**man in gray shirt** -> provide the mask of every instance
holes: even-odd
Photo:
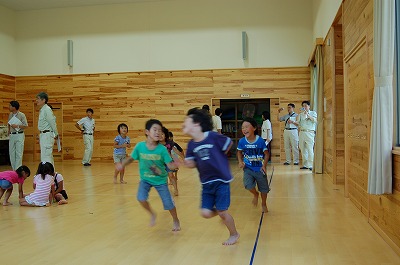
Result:
[[[47,104],[48,100],[48,95],[44,92],[40,92],[36,97],[36,103],[40,108],[38,122],[38,129],[40,132],[39,139],[40,143],[41,157],[41,162],[51,162],[54,166],[53,149],[55,140],[59,137],[57,128],[56,119],[50,106]]]
[[[24,144],[25,136],[24,131],[28,126],[27,120],[25,114],[19,111],[20,105],[18,101],[10,101],[9,107],[10,113],[8,119],[8,131],[10,136],[9,139],[9,155],[12,168],[14,171],[22,165],[22,160],[24,149]]]

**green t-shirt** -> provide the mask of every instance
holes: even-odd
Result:
[[[151,150],[147,149],[146,142],[139,142],[135,147],[131,155],[132,158],[139,161],[139,168],[140,176],[141,180],[144,180],[152,185],[159,185],[167,183],[168,174],[166,170],[166,164],[171,163],[172,159],[164,145],[158,144],[155,149]]]

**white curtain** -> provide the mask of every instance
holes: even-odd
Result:
[[[368,187],[368,193],[373,194],[392,194],[392,150],[393,128],[393,74],[394,52],[395,13],[395,5],[394,0],[374,0],[374,81],[375,85],[374,90],[372,116],[369,164]]]

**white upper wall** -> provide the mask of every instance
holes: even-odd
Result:
[[[16,59],[15,24],[15,12],[8,9],[4,7],[0,6],[0,73],[3,74],[14,76],[16,75]]]
[[[319,37],[325,37],[341,4],[342,0],[305,0],[299,1],[279,0],[236,0],[204,1],[197,3],[175,0],[177,1],[55,9],[34,11],[16,12],[0,6],[0,73],[16,76],[56,74],[159,70],[198,69],[291,66],[301,66],[305,65],[314,40]],[[247,31],[249,42],[249,58],[246,62],[241,59],[241,31]],[[67,65],[67,39],[74,40],[74,66],[71,70]]]
[[[313,20],[314,18],[313,25],[314,23],[313,32],[313,39],[320,38],[325,38],[327,35],[342,2],[342,0],[313,0]]]
[[[52,9],[16,12],[16,76],[80,73],[121,72],[141,71],[262,67],[306,66],[313,43],[313,0],[204,0],[200,1],[173,0],[158,2]],[[71,70],[67,65],[67,42],[70,38],[74,44],[73,58],[75,64]],[[246,31],[248,36],[248,61],[242,61],[242,31]],[[0,60],[0,71],[5,67]]]

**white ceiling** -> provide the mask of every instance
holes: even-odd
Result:
[[[0,6],[2,6],[16,11],[31,10],[43,9],[58,8],[73,7],[84,6],[103,5],[114,4],[131,3],[148,2],[152,2],[169,1],[167,0],[0,0]]]

